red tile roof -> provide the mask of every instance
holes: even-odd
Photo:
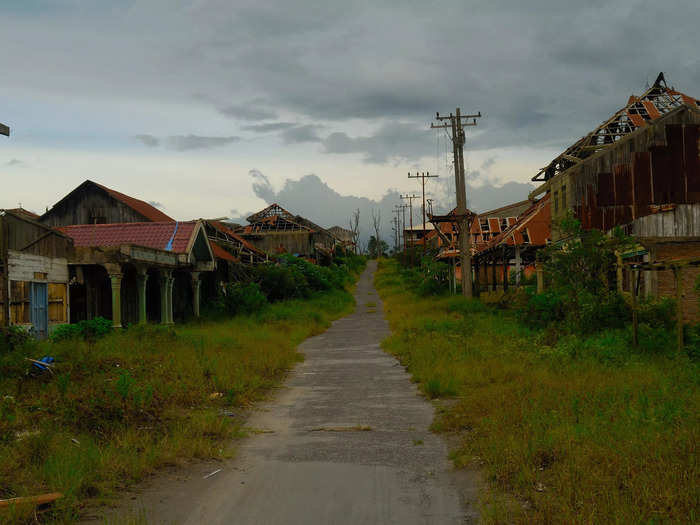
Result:
[[[210,243],[214,257],[218,259],[228,260],[234,262],[239,262],[239,259],[226,250],[214,241],[210,242]]]
[[[235,239],[239,242],[246,248],[251,251],[258,253],[261,255],[265,256],[265,253],[257,248],[252,244],[239,235],[222,223],[218,221],[208,221],[211,226]]]
[[[17,208],[6,210],[33,220],[37,220],[40,216],[30,211],[20,207],[21,208]]]
[[[173,219],[147,202],[134,198],[97,183],[94,184],[108,193],[117,200],[128,206],[152,222],[174,222],[174,219]]]
[[[187,222],[155,222],[78,225],[59,227],[55,229],[72,238],[76,247],[108,247],[129,244],[178,253],[186,253],[188,245],[196,227],[196,221]],[[168,248],[172,238],[172,247]]]

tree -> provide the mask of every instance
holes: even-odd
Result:
[[[380,239],[378,240],[374,235],[369,238],[367,247],[369,254],[370,258],[375,258],[380,257],[385,255],[389,248],[388,244],[384,241]]]
[[[381,209],[372,209],[371,213],[372,219],[372,227],[375,233],[374,238],[375,236],[376,242],[381,242],[381,238],[380,234],[381,228]]]
[[[360,211],[358,207],[353,213],[349,221],[349,226],[352,233],[352,240],[354,248],[354,253],[356,254],[358,253],[359,235],[359,227]]]

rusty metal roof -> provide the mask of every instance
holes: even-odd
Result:
[[[212,250],[212,252],[215,258],[220,259],[226,260],[234,262],[240,262],[240,260],[226,250],[215,241],[211,241],[210,243]]]
[[[544,246],[548,244],[551,238],[551,208],[550,195],[549,193],[533,204],[530,208],[520,215],[512,225],[485,244],[479,251],[485,251],[502,245],[519,246],[525,245],[534,246]]]
[[[660,73],[654,84],[639,97],[631,96],[625,106],[614,114],[594,130],[570,146],[533,177],[532,181],[546,181],[578,163],[597,152],[615,143],[625,136],[641,128],[646,126],[670,112],[684,105],[700,109],[700,101],[667,86],[663,73]]]
[[[167,221],[174,222],[174,219],[173,219],[152,205],[144,201],[134,198],[102,185],[98,183],[93,183],[98,187],[104,190],[112,197],[126,205],[152,222],[163,222]]]

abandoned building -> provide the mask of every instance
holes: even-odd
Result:
[[[62,226],[88,224],[99,224],[145,222],[173,222],[174,220],[151,204],[116,191],[94,182],[87,180],[80,185],[55,204],[39,218],[39,222],[51,226]]]
[[[353,231],[339,226],[332,226],[334,227],[328,228],[328,232],[338,241],[339,245],[346,249],[354,251],[355,249],[355,235]]]
[[[176,222],[95,224],[62,226],[57,231],[72,239],[75,247],[73,256],[69,259],[71,323],[100,316],[112,319],[114,327],[156,320],[166,324],[200,314],[201,288],[201,276],[203,272],[212,272],[215,268],[215,258],[202,221]]]
[[[298,215],[294,215],[277,204],[273,204],[247,218],[249,224],[234,232],[260,250],[268,254],[278,254],[287,253],[311,259],[318,262],[330,259],[333,250],[338,240],[331,232]]]
[[[507,226],[476,249],[473,258],[474,284],[477,291],[496,290],[499,285],[506,291],[512,274],[515,286],[520,284],[522,278],[532,275],[536,270],[535,264],[537,251],[547,246],[551,240],[551,225],[550,196],[548,194],[534,202],[524,201],[530,205],[513,220],[508,216]],[[513,206],[522,206],[522,202]]]
[[[69,280],[68,260],[72,258],[74,249],[72,240],[65,235],[32,219],[27,214],[11,210],[0,211],[0,326],[22,326],[32,331],[39,338],[45,338],[53,326],[68,322],[70,309],[68,286]]]
[[[636,237],[641,245],[640,249],[623,255],[628,261],[659,262],[700,256],[700,161],[699,157],[700,123],[700,101],[667,86],[661,73],[653,85],[639,97],[631,96],[626,105],[593,131],[573,144],[541,170],[533,179],[544,183],[530,194],[531,199],[546,192],[551,197],[552,241],[562,240],[565,234],[555,226],[569,210],[580,220],[584,228],[594,228],[608,231],[617,226]],[[642,276],[641,291],[648,296],[674,295],[675,282],[670,270],[657,272],[645,271]],[[684,311],[687,318],[697,320],[700,316],[694,282],[700,270],[693,268],[685,271],[683,277]],[[624,289],[630,290],[632,276],[626,271],[622,276]]]

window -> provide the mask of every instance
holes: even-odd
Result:
[[[554,191],[553,196],[554,211],[555,213],[558,212],[559,208],[559,195],[558,191]]]
[[[566,211],[567,207],[566,188],[566,187],[567,186],[563,185],[561,190],[562,204],[562,210]]]
[[[480,224],[482,232],[487,232],[490,230],[489,226],[488,219],[480,219]]]
[[[505,231],[508,227],[508,221],[506,217],[505,217],[501,219],[501,231]]]
[[[524,244],[529,244],[530,242],[529,234],[527,229],[523,229],[521,233],[523,237],[523,240]]]

